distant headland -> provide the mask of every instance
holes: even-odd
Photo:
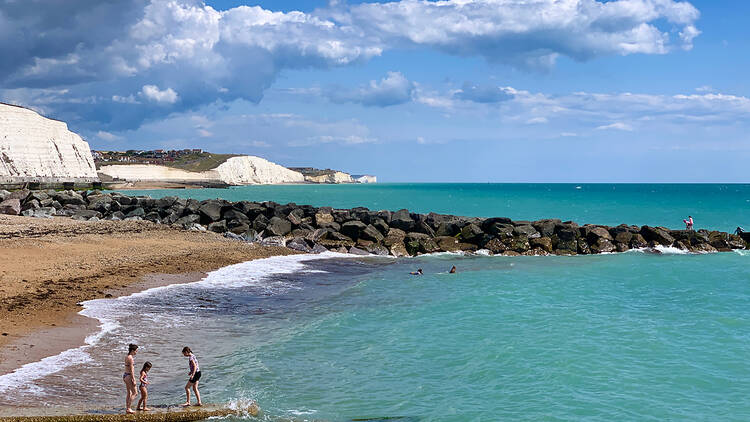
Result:
[[[208,187],[221,187],[260,184],[321,183],[376,183],[376,177],[368,175],[353,176],[344,172],[328,169],[323,170],[307,167],[290,169],[256,156],[230,154],[216,154],[200,149],[162,150],[92,151],[87,143],[77,134],[70,131],[65,123],[44,117],[29,108],[0,103],[0,188],[8,189],[31,188],[100,188],[129,189]]]

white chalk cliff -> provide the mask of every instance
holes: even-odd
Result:
[[[241,156],[230,158],[213,170],[218,174],[220,179],[226,183],[231,185],[264,184],[301,183],[305,181],[304,176],[300,173],[259,157],[253,156]]]
[[[192,183],[197,182],[224,183],[230,185],[276,184],[293,183],[304,183],[304,176],[300,173],[296,172],[262,158],[253,156],[241,156],[231,158],[214,169],[202,172],[193,172],[157,165],[112,165],[100,167],[99,174],[118,180],[132,182],[157,182]]]
[[[77,134],[69,131],[66,123],[46,118],[27,108],[0,103],[0,182],[34,181],[87,182],[98,181],[97,174],[92,154],[88,144]]]
[[[337,171],[329,174],[324,174],[316,176],[311,176],[309,175],[304,177],[306,181],[312,183],[327,184],[350,183],[355,183],[351,175],[343,172]]]

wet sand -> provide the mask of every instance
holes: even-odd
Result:
[[[65,218],[43,219],[0,215],[0,375],[8,373],[21,366],[84,344],[84,339],[97,330],[98,322],[77,314],[82,308],[79,302],[104,297],[116,297],[164,285],[197,281],[204,277],[205,273],[225,266],[260,258],[295,253],[287,248],[257,246],[227,239],[215,233],[192,232],[143,221],[113,221],[81,222]]]

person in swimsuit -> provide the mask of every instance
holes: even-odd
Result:
[[[458,271],[457,270],[456,266],[452,266],[449,272],[450,274],[454,274]]]
[[[182,406],[190,406],[190,389],[192,388],[197,400],[196,406],[202,406],[200,394],[198,388],[198,383],[201,377],[201,371],[197,359],[189,347],[184,347],[182,351],[183,356],[188,357],[190,370],[189,375],[189,379],[185,387],[186,395],[186,401]]]
[[[683,220],[686,226],[686,230],[693,230],[693,226],[694,222],[692,216],[689,216],[688,219]]]
[[[140,372],[140,381],[139,388],[141,397],[136,407],[136,410],[148,411],[152,409],[147,407],[147,401],[148,395],[147,386],[150,384],[148,378],[148,373],[152,366],[152,364],[148,361],[144,363],[144,364]]]
[[[416,272],[410,272],[410,275],[415,275],[420,276],[418,275],[423,275],[423,271],[420,267]]]
[[[131,408],[132,402],[137,394],[135,377],[134,374],[134,367],[135,363],[134,359],[137,353],[138,346],[134,344],[129,344],[127,357],[125,359],[125,371],[123,375],[123,380],[126,387],[126,414],[131,414],[135,413]]]

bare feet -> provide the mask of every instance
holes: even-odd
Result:
[[[202,403],[198,402],[195,406],[202,406]]]
[[[151,408],[144,407],[144,408],[140,410],[145,411],[150,411],[153,409]]]
[[[135,412],[131,409],[127,408],[129,409],[126,409],[126,414],[134,414]]]
[[[187,407],[191,405],[190,402],[187,402],[180,405],[183,407]]]

